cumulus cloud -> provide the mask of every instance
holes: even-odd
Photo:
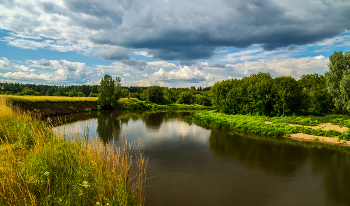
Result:
[[[0,77],[5,78],[11,80],[41,80],[49,82],[72,82],[82,84],[86,83],[90,81],[90,74],[92,73],[92,69],[86,66],[85,63],[77,62],[72,62],[64,60],[48,60],[44,59],[38,60],[27,60],[26,63],[29,66],[22,65],[18,65],[11,63],[7,58],[2,58],[0,61],[0,71],[8,69],[18,71],[12,71],[0,73]],[[49,72],[45,72],[39,71],[32,69],[33,67],[43,69],[49,69]]]
[[[325,0],[321,1],[307,0],[286,0],[282,2],[278,0],[219,0],[196,0],[190,1],[182,0],[174,1],[152,0],[147,1],[139,0],[128,1],[122,0],[48,0],[44,2],[37,0],[30,1],[18,0],[0,2],[0,29],[9,31],[8,36],[2,39],[10,45],[28,49],[47,48],[59,51],[82,51],[86,54],[95,54],[104,59],[128,60],[128,50],[133,49],[142,49],[146,50],[135,54],[165,60],[177,60],[186,61],[200,59],[209,59],[222,47],[246,48],[252,45],[259,45],[266,51],[271,51],[281,47],[287,50],[293,50],[301,45],[315,44],[326,45],[330,43],[340,41],[340,39],[331,39],[350,28],[349,20],[350,1],[343,1]]]
[[[36,72],[36,70],[23,65],[18,65],[10,62],[7,58],[4,57],[0,59],[0,69],[11,70],[16,70],[22,72]]]
[[[193,68],[186,66],[185,66],[166,72],[163,68],[158,71],[153,73],[149,78],[154,81],[158,81],[170,83],[179,82],[197,83],[212,79],[211,78],[211,76],[205,74],[197,68]]]
[[[321,56],[315,57],[291,58],[280,59],[278,60],[264,61],[249,61],[241,63],[233,64],[227,64],[225,68],[215,68],[205,67],[204,70],[209,73],[216,74],[215,76],[216,80],[225,79],[229,76],[235,78],[239,78],[250,75],[254,73],[263,72],[269,72],[273,77],[285,75],[286,76],[291,76],[297,79],[304,74],[310,74],[314,73],[323,74],[329,69],[327,65],[329,61],[328,59]]]

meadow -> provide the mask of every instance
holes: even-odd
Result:
[[[6,96],[9,101],[21,101],[40,102],[65,102],[82,101],[96,101],[99,99],[96,97],[71,97],[53,96],[22,96],[8,95]]]
[[[259,134],[274,136],[289,136],[292,134],[300,133],[318,136],[331,137],[337,137],[341,140],[350,140],[350,128],[342,132],[333,129],[325,130],[321,128],[314,129],[310,126],[316,126],[322,123],[330,123],[344,127],[350,127],[350,116],[342,115],[309,116],[292,116],[272,117],[264,116],[242,115],[230,115],[219,113],[215,111],[203,111],[205,112],[195,113],[186,120],[204,126],[226,129],[234,129]]]
[[[49,123],[38,120],[28,113],[20,112],[7,105],[7,96],[0,96],[0,205],[143,205],[145,188],[147,159],[139,151],[136,145],[128,144],[126,139],[123,146],[118,148],[103,144],[96,139],[88,142],[86,137],[81,139],[78,134],[72,137],[55,135]]]

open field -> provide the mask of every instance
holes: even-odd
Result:
[[[0,95],[0,205],[118,205],[144,205],[144,190],[147,161],[134,145],[129,145],[125,142],[124,146],[117,148],[106,146],[97,140],[89,143],[78,136],[73,137],[55,136],[51,126],[34,118],[30,114],[20,113],[7,106],[5,97]],[[136,162],[132,163],[132,156],[136,157]],[[130,169],[135,163],[136,170]]]
[[[97,101],[98,98],[96,97],[70,97],[52,96],[21,96],[7,95],[6,97],[11,101],[21,101],[40,102],[58,102],[83,101]]]

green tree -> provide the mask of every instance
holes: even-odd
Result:
[[[304,95],[303,102],[303,103],[308,110],[312,112],[321,113],[326,113],[331,112],[334,106],[332,100],[332,96],[327,92],[326,79],[323,75],[319,75],[315,73],[316,74],[310,74],[302,75],[300,79],[298,81],[299,85],[302,87]]]
[[[157,104],[161,104],[164,103],[164,94],[163,89],[159,86],[151,86],[144,90],[144,95],[145,99],[149,101]]]
[[[272,90],[272,103],[274,110],[274,114],[281,115],[290,115],[294,113],[298,113],[302,108],[302,103],[303,95],[301,86],[298,83],[295,79],[290,76],[280,76],[282,77],[278,77],[274,78]]]
[[[333,98],[334,105],[337,110],[341,112],[350,112],[350,55],[350,51],[344,53],[342,52],[334,52],[334,54],[329,57],[329,61],[328,68],[329,66],[329,71],[325,73],[325,77],[327,81],[327,89],[330,94]]]
[[[121,91],[121,98],[128,98],[130,93],[128,89],[127,88],[123,88]]]
[[[179,96],[178,100],[176,101],[180,104],[192,104],[194,102],[194,98],[191,91],[184,91],[180,93]]]
[[[110,75],[106,74],[105,74],[103,78],[101,80],[100,85],[98,88],[98,100],[101,104],[102,107],[107,108],[117,108],[117,102],[121,95],[121,79],[120,77],[116,77],[115,81]]]

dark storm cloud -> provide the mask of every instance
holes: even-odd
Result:
[[[34,16],[38,16],[42,12],[52,15],[52,21],[45,17],[46,24],[41,27],[43,19],[36,18],[19,20],[16,16],[9,20],[1,20],[5,22],[1,28],[16,32],[21,31],[49,38],[47,33],[60,19],[63,26],[59,27],[59,34],[56,38],[65,38],[69,41],[78,39],[75,33],[79,33],[81,40],[88,42],[86,47],[97,47],[116,46],[131,49],[146,49],[149,55],[156,59],[188,61],[202,59],[210,59],[218,49],[225,47],[246,48],[252,45],[258,44],[267,51],[282,48],[293,50],[299,46],[318,42],[338,35],[350,28],[350,1],[332,0],[240,0],[180,0],[174,1],[162,0],[67,0],[62,5],[56,2],[32,3],[16,3],[17,7],[21,7]],[[96,51],[103,59],[128,59],[112,50]],[[2,0],[0,3],[9,9],[13,3]],[[30,32],[34,30],[39,33]]]
[[[120,28],[111,32],[119,32],[118,36],[113,37],[109,34],[102,32],[91,38],[95,43],[102,43],[115,44],[126,47],[135,48],[146,48],[151,55],[155,58],[166,60],[182,60],[209,59],[219,47],[230,47],[245,48],[254,44],[260,44],[266,51],[284,47],[292,50],[297,46],[313,43],[338,35],[346,29],[350,29],[348,22],[350,21],[350,2],[340,1],[282,1],[260,0],[238,1],[206,1],[198,1],[197,4],[182,1],[163,3],[156,1],[139,2],[141,5],[133,5],[132,10],[123,17],[123,23]],[[179,9],[180,5],[185,8],[185,12]],[[133,19],[129,16],[133,14]]]

